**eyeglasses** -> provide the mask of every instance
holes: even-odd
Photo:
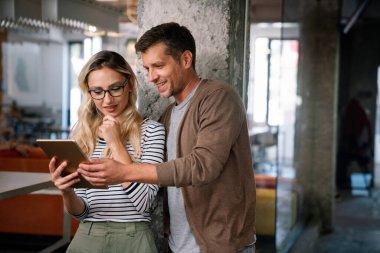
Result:
[[[110,88],[106,90],[100,89],[100,88],[89,90],[88,91],[93,99],[98,100],[100,100],[104,98],[107,91],[111,97],[118,97],[122,95],[125,87],[128,85],[128,79],[127,79],[120,85],[115,85]]]

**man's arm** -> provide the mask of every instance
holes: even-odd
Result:
[[[139,182],[144,183],[159,184],[158,179],[156,165],[154,164],[146,164],[138,163],[130,164],[126,165],[112,159],[104,158],[106,159],[98,159],[88,162],[79,164],[78,172],[87,180],[92,184],[96,186],[103,185],[107,185],[118,184],[124,182]]]
[[[245,120],[245,112],[240,98],[232,88],[225,86],[218,86],[219,88],[203,91],[205,93],[197,103],[193,107],[188,109],[187,116],[183,121],[182,132],[181,138],[178,142],[181,148],[187,148],[179,158],[157,165],[157,172],[161,185],[181,187],[190,185],[199,186],[207,184],[218,179],[223,170],[226,163],[232,153],[231,150],[240,134]],[[191,142],[195,142],[190,151],[185,138],[189,138]],[[183,133],[196,132],[196,136],[186,135]],[[191,129],[194,122],[197,126],[196,129]]]

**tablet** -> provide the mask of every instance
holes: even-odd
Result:
[[[87,157],[76,142],[75,140],[67,139],[37,139],[36,142],[43,150],[47,154],[49,158],[56,156],[57,160],[56,164],[57,166],[61,163],[66,160],[68,162],[67,166],[61,175],[63,176],[67,175],[76,171],[78,167],[79,163],[83,162],[88,161]],[[80,175],[80,181],[72,186],[78,188],[107,188],[104,186],[95,186],[91,184],[82,177]]]

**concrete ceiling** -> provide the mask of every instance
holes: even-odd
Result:
[[[96,2],[107,5],[111,5],[112,6],[120,9],[124,15],[123,14],[120,18],[120,22],[128,22],[137,23],[137,10],[138,0],[96,0]]]
[[[284,19],[291,20],[297,20],[298,12],[298,8],[301,0],[251,0],[251,22],[280,22]],[[341,0],[341,23],[345,24],[354,19],[357,22],[380,22],[380,0]],[[285,18],[282,14],[286,15]]]
[[[250,18],[252,23],[267,22],[298,22],[298,10],[302,0],[251,0]],[[352,27],[361,22],[380,22],[380,0],[340,0],[341,6],[341,25],[347,33]],[[117,10],[118,14],[112,16],[120,22],[128,22],[137,23],[137,10],[138,0],[73,0],[68,2],[79,4],[89,7],[98,9],[102,6]],[[6,16],[5,7],[12,6],[21,6],[24,8],[15,8],[18,10],[25,10],[24,16],[29,18],[27,22],[32,23],[26,25],[35,26],[36,21],[44,20],[44,17],[37,17],[31,16],[34,12],[37,16],[41,16],[41,12],[40,8],[34,8],[38,11],[33,12],[33,6],[41,7],[41,3],[64,3],[59,0],[54,1],[50,0],[0,0],[0,17],[1,23],[0,28],[3,27],[4,20],[11,20],[13,19]],[[79,12],[79,17],[71,19],[94,24],[92,25],[99,25],[94,22],[109,19],[99,19],[100,15],[95,15],[95,21],[93,19],[93,15],[80,15],[84,13],[90,13],[89,11],[85,12],[78,8],[73,8]],[[17,17],[13,17],[16,22],[20,22]],[[5,16],[6,19],[1,15]],[[30,7],[25,7],[27,5]]]
[[[296,17],[297,15],[297,9],[301,0],[251,0],[251,13],[250,11],[251,22],[282,22],[282,13]],[[341,23],[346,24],[351,21],[371,22],[378,22],[380,19],[380,0],[341,0]],[[96,0],[99,2],[117,7],[123,10],[125,14],[123,21],[131,21],[136,22],[138,0]],[[290,16],[288,20],[291,20]]]

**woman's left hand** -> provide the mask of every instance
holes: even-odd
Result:
[[[109,115],[105,115],[107,116],[104,116],[103,121],[99,128],[100,137],[101,136],[104,138],[108,145],[115,142],[120,142],[121,138],[120,124],[117,119]]]

